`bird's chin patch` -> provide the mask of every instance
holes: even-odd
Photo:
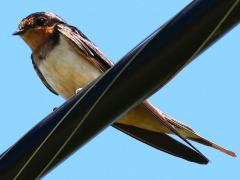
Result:
[[[42,28],[38,28],[30,29],[20,37],[24,38],[23,39],[29,46],[32,50],[33,51],[37,50],[40,47],[46,42],[48,41],[52,34],[54,29],[53,27],[46,27]]]

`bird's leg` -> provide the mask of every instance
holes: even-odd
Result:
[[[75,94],[78,94],[82,89],[83,88],[78,88],[77,90],[76,88]],[[55,107],[54,109],[53,107],[53,111],[57,110],[58,108],[59,107]]]

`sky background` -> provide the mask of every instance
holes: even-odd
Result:
[[[0,46],[2,54],[0,76],[1,87],[0,92],[0,110],[1,114],[0,139],[0,152],[2,152],[17,141],[22,135],[52,111],[54,107],[61,105],[65,101],[60,97],[56,96],[48,91],[40,81],[33,69],[30,58],[31,51],[25,43],[19,38],[11,35],[16,29],[21,19],[33,12],[40,11],[50,11],[56,13],[70,24],[79,28],[111,59],[115,62],[153,31],[188,4],[191,0],[172,0],[168,1],[148,0],[128,0],[114,1],[110,0],[80,1],[65,0],[59,1],[49,1],[45,0],[37,1],[17,1],[9,0],[1,3],[0,18],[1,16]],[[240,37],[240,27],[238,26],[220,40],[188,66],[162,89],[150,98],[151,102],[162,111],[191,126],[201,134],[217,143],[240,154],[239,138],[240,114],[240,85],[239,81],[240,53],[239,41]],[[83,179],[88,180],[97,179],[112,180],[133,179],[144,180],[148,179],[155,180],[192,179],[196,180],[209,179],[236,179],[240,177],[239,171],[240,163],[239,158],[233,158],[207,147],[193,143],[210,159],[210,163],[206,165],[200,165],[188,162],[161,152],[133,139],[111,127],[109,127],[68,159],[42,179],[46,180],[69,179]]]

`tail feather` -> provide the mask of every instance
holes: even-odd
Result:
[[[211,147],[227,154],[231,156],[236,157],[237,155],[233,152],[222,147],[204,138],[198,134],[190,127],[172,118],[161,112],[149,103],[149,102],[145,101],[138,106],[130,111],[123,117],[112,125],[116,128],[141,141],[156,148],[179,157],[189,160],[191,160],[191,154],[188,158],[188,155],[171,147],[174,143],[176,146],[180,145],[182,149],[185,153],[190,151],[187,149],[183,150],[182,145],[177,144],[176,142],[172,143],[167,143],[166,138],[168,134],[175,134],[181,138],[191,140],[207,146]],[[194,150],[200,153],[199,151],[190,144]],[[171,138],[167,138],[169,142],[173,142]],[[166,140],[164,142],[160,142],[164,140],[162,139]]]
[[[233,152],[212,142],[211,141],[206,139],[195,132],[193,129],[186,125],[181,122],[178,121],[172,118],[161,112],[149,103],[148,102],[144,105],[148,105],[146,107],[150,109],[154,109],[156,112],[156,114],[162,115],[157,117],[162,120],[163,117],[164,119],[164,120],[168,122],[176,128],[180,135],[181,135],[185,138],[199,143],[213,148],[218,150],[229,155],[233,157],[237,157],[236,153]]]

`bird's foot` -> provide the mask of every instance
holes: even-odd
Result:
[[[83,88],[80,88],[76,89],[75,93],[78,94],[82,89]]]

